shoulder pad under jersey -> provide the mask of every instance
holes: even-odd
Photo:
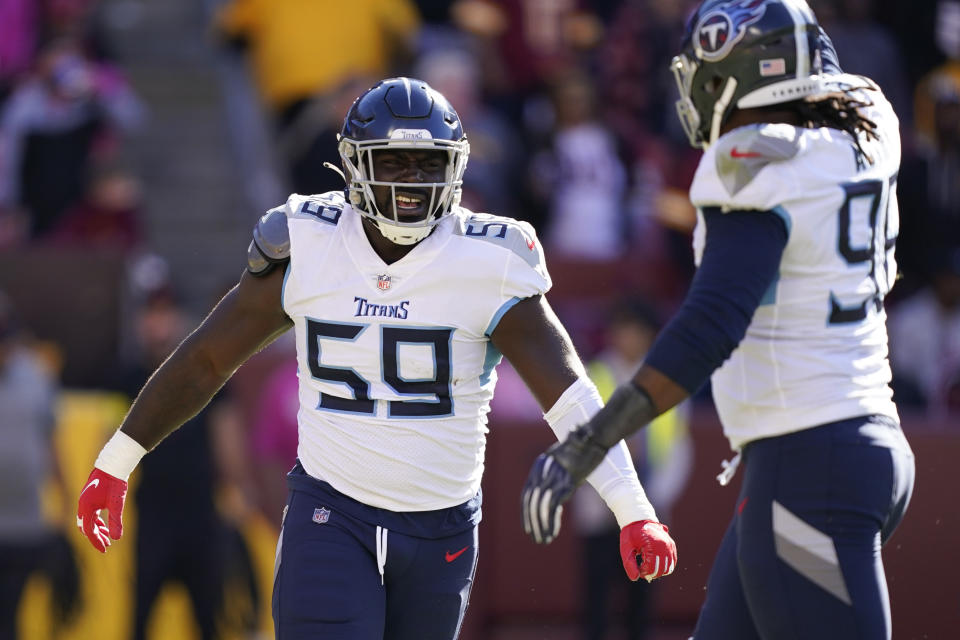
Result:
[[[498,245],[510,250],[532,267],[536,268],[543,263],[543,252],[532,225],[524,221],[506,217],[483,213],[471,213],[464,221],[462,232],[464,236],[478,239]]]
[[[288,260],[290,253],[290,242],[285,207],[281,206],[270,210],[259,219],[253,230],[253,238],[248,248],[248,269],[252,275],[263,276],[270,272],[274,265]]]
[[[800,136],[802,129],[788,125],[764,125],[759,127],[749,126],[735,129],[717,141],[715,153],[715,167],[717,175],[728,195],[732,198],[753,181],[763,168],[771,164],[792,159],[800,150]]]

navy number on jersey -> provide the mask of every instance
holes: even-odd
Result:
[[[436,400],[420,401],[390,401],[388,405],[388,417],[410,417],[447,416],[452,414],[452,401],[450,397],[450,341],[453,329],[438,328],[382,327],[382,356],[384,381],[400,395],[435,396]],[[434,359],[434,377],[426,379],[404,379],[399,372],[399,348],[400,344],[425,344],[432,347]]]
[[[416,400],[388,401],[388,416],[392,418],[415,418],[448,416],[452,414],[450,353],[453,328],[393,327],[384,326],[381,332],[380,348],[382,380],[399,395],[417,396]],[[318,409],[325,410],[375,415],[377,402],[370,398],[370,384],[354,368],[329,366],[322,363],[321,340],[338,340],[355,341],[369,325],[348,323],[329,323],[308,318],[306,322],[308,347],[308,364],[312,375],[315,379],[342,384],[350,389],[352,397],[345,398],[321,392]],[[431,348],[433,356],[433,376],[426,378],[407,378],[401,375],[400,349],[404,345],[424,345]]]
[[[307,200],[303,204],[300,210],[301,213],[309,214],[325,222],[335,225],[337,224],[342,213],[342,208],[336,204],[322,200],[319,201]]]
[[[465,232],[467,236],[474,236],[483,237],[488,236],[502,238],[506,237],[507,227],[506,223],[487,223],[482,225],[478,230],[473,222],[468,224]]]
[[[878,312],[882,307],[883,298],[889,290],[888,277],[888,253],[895,245],[896,237],[888,238],[890,193],[894,192],[897,178],[896,174],[888,180],[872,180],[841,185],[845,193],[845,198],[838,213],[838,251],[848,265],[855,266],[865,264],[869,265],[868,275],[874,286],[875,293],[858,304],[842,306],[832,290],[830,297],[829,324],[841,324],[861,321],[865,319],[871,306]],[[855,203],[865,203],[868,208],[866,222],[870,240],[864,245],[855,247],[852,239],[855,233],[864,231],[854,226],[861,221],[855,221],[852,210]]]
[[[329,323],[307,319],[308,362],[312,376],[316,379],[340,383],[350,387],[354,398],[346,398],[322,393],[318,408],[335,411],[372,414],[375,410],[375,402],[369,398],[370,384],[353,369],[346,367],[333,367],[321,364],[320,360],[321,352],[320,339],[354,341],[368,325]]]

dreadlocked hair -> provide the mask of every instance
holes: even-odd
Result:
[[[861,112],[861,108],[872,106],[873,102],[857,99],[845,91],[836,91],[799,100],[793,104],[803,126],[809,128],[827,127],[841,130],[851,134],[858,154],[864,158],[870,165],[875,161],[862,147],[860,133],[867,140],[878,140],[876,123]]]

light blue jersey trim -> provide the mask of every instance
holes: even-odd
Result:
[[[775,275],[768,288],[763,295],[759,303],[760,306],[775,304],[776,302],[776,296],[777,288],[780,278],[779,270]]]
[[[488,342],[485,354],[482,372],[479,379],[482,386],[489,383],[494,368],[499,364],[502,359],[502,353],[490,342]],[[484,333],[487,337],[491,336],[506,312],[522,300],[522,298],[514,297],[503,304],[494,315],[488,327]]]
[[[489,383],[494,369],[502,361],[502,354],[491,342],[487,342],[482,372],[478,379],[483,387]]]
[[[775,214],[780,217],[783,221],[785,225],[788,238],[788,240],[792,229],[792,219],[789,213],[783,207],[779,205],[771,209],[771,212]]]
[[[776,299],[777,288],[780,278],[780,272],[778,270],[768,288],[765,292],[760,301],[761,306],[765,305],[776,304]],[[785,226],[788,240],[792,229],[792,219],[789,213],[783,207],[778,205],[770,210],[773,213],[780,217]]]
[[[490,323],[484,333],[488,336],[491,336],[493,332],[506,312],[522,300],[522,298],[514,297],[503,304],[500,308],[494,315]]]

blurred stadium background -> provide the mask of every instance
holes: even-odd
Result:
[[[549,296],[586,361],[603,352],[608,316],[623,300],[641,298],[663,319],[677,306],[692,272],[688,237],[694,219],[684,194],[697,159],[674,122],[672,80],[665,67],[692,2],[669,0],[357,0],[348,3],[284,0],[0,0],[0,286],[18,317],[16,339],[41,365],[57,388],[52,444],[61,475],[44,482],[43,505],[50,532],[62,532],[77,570],[73,577],[45,566],[30,574],[15,618],[20,638],[79,640],[128,638],[134,615],[136,500],[128,500],[125,537],[103,558],[74,529],[75,499],[96,453],[116,427],[130,401],[128,365],[144,355],[138,317],[161,302],[194,323],[240,275],[253,222],[289,192],[335,189],[338,178],[319,165],[336,158],[333,135],[350,99],[379,76],[404,74],[424,77],[447,95],[462,115],[472,146],[465,205],[531,221],[543,238],[555,287]],[[960,1],[820,0],[811,4],[833,36],[844,68],[876,78],[901,115],[905,159],[900,177],[902,279],[888,302],[896,391],[907,435],[917,455],[917,487],[906,520],[885,549],[896,639],[955,639],[960,622],[960,590],[954,577],[960,526],[955,493],[960,484],[960,27]],[[575,640],[580,636],[582,555],[569,515],[563,536],[548,548],[537,548],[522,535],[517,498],[530,462],[553,437],[510,370],[502,366],[488,447],[480,562],[463,640]],[[208,442],[212,479],[206,488],[224,527],[240,536],[226,539],[221,637],[273,638],[269,606],[275,539],[279,520],[277,480],[289,454],[276,414],[291,345],[283,339],[241,369],[223,394],[228,416],[212,418]],[[687,639],[694,623],[711,561],[734,504],[738,484],[721,489],[712,478],[728,453],[706,390],[688,410],[694,463],[667,521],[679,545],[680,567],[654,591],[650,640]],[[200,638],[185,588],[176,583],[164,586],[149,617],[146,638]],[[622,638],[623,593],[612,596],[611,640]],[[5,426],[0,409],[0,449],[17,456]],[[170,526],[190,530],[189,518]]]

